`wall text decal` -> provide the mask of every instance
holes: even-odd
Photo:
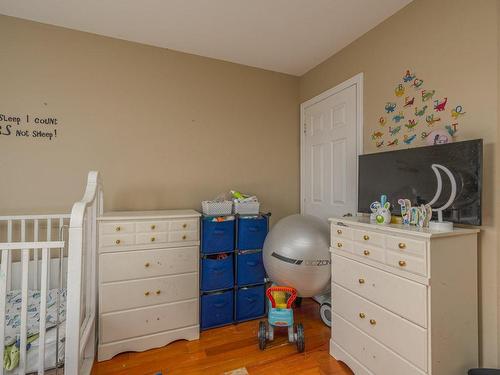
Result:
[[[58,118],[54,116],[43,116],[28,114],[16,114],[1,112],[0,110],[0,140],[15,137],[29,139],[45,140],[52,141],[58,137],[60,122]]]

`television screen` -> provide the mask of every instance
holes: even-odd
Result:
[[[359,156],[358,203],[358,211],[364,213],[371,213],[370,204],[374,201],[379,201],[382,194],[386,194],[393,214],[400,215],[400,209],[397,199],[404,198],[409,199],[413,206],[429,203],[437,194],[438,186],[438,173],[441,177],[442,183],[442,190],[437,201],[433,204],[433,208],[441,207],[447,203],[450,198],[452,187],[449,177],[444,168],[438,167],[433,169],[431,165],[439,165],[449,170],[455,179],[457,187],[456,197],[452,204],[443,213],[443,220],[461,224],[476,225],[481,225],[482,156],[483,143],[481,139],[453,143],[363,155]],[[436,219],[436,213],[433,213],[433,219]]]

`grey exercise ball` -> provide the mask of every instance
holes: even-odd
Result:
[[[297,289],[299,297],[310,297],[323,293],[329,286],[331,273],[330,266],[329,239],[329,229],[327,223],[316,217],[308,215],[291,215],[278,221],[267,236],[264,244],[263,255],[264,264],[267,274],[274,283],[280,286],[289,286]]]

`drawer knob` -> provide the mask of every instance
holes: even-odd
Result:
[[[369,320],[369,321],[371,325],[374,325],[372,326],[376,325],[376,320],[372,319]]]
[[[365,280],[361,278],[359,279],[358,280],[359,284],[364,284],[365,282]]]
[[[399,266],[403,267],[406,266],[406,262],[403,260],[401,260],[398,262]]]
[[[155,225],[151,225],[151,230],[155,230],[156,228],[156,226]]]
[[[147,268],[150,267],[150,263],[148,262],[146,262],[144,266]]]
[[[362,312],[360,314],[359,312],[359,316],[362,320],[363,319],[367,316],[364,315],[366,314]]]
[[[401,242],[401,244],[400,242],[398,246],[399,248],[400,249],[405,249],[406,248],[406,244]]]
[[[149,290],[148,292],[147,290],[144,294],[145,296],[149,296],[150,294]]]
[[[151,237],[151,242],[154,242],[156,240],[155,237]]]
[[[182,228],[185,228],[183,229],[187,228],[187,224],[185,222],[182,226]]]
[[[342,230],[338,229],[337,232],[338,235],[341,235],[342,234]]]
[[[121,227],[119,226],[117,226],[116,229],[117,232],[121,230]]]
[[[122,240],[118,239],[114,242],[118,245],[122,242],[120,241]]]
[[[157,290],[156,293],[158,295],[162,294],[161,293],[161,290]]]
[[[342,248],[342,243],[337,243],[337,247],[340,248]]]
[[[182,240],[186,240],[187,238],[186,234],[185,236],[184,234],[182,237]]]
[[[368,250],[364,250],[363,254],[366,256],[369,256],[370,255],[370,251]]]
[[[367,235],[364,235],[363,238],[366,242],[367,241],[371,238]]]

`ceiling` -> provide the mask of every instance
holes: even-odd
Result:
[[[365,33],[413,0],[0,0],[0,14],[7,15],[107,36],[146,44],[295,75],[303,74]]]

